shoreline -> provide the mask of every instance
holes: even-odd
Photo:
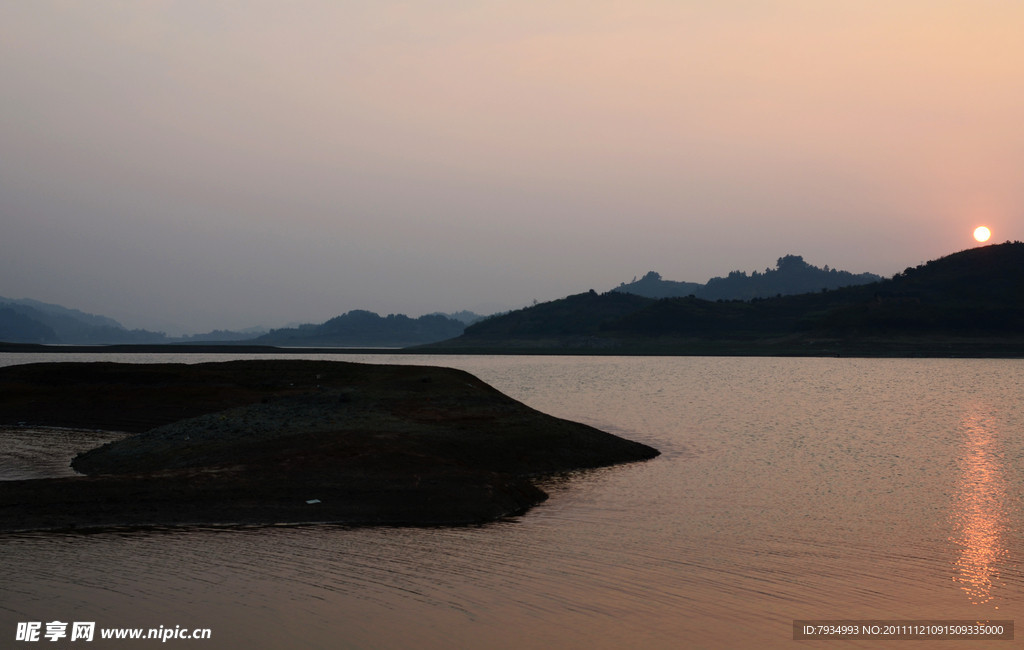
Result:
[[[122,529],[204,527],[260,527],[309,525],[422,527],[479,525],[520,515],[547,499],[547,494],[526,480],[477,483],[457,477],[428,489],[403,483],[397,476],[385,476],[379,485],[364,482],[353,490],[325,489],[322,483],[311,487],[308,481],[284,486],[296,476],[275,477],[238,475],[234,481],[219,475],[214,481],[197,481],[195,476],[179,473],[163,476],[143,475],[120,477],[74,477],[0,482],[0,533],[61,532],[96,532]],[[301,493],[319,497],[314,505]],[[262,489],[253,489],[256,482],[267,486]]]
[[[0,353],[29,354],[269,354],[285,356],[308,355],[419,355],[598,356],[720,356],[842,358],[974,358],[1009,359],[1024,358],[1024,340],[1016,339],[942,337],[938,338],[906,338],[743,340],[598,340],[580,344],[564,342],[510,341],[493,344],[441,342],[401,348],[377,347],[286,347],[243,344],[148,344],[56,345],[0,342]]]
[[[589,427],[540,413],[508,397],[466,372],[446,368],[278,359],[188,364],[45,363],[0,367],[0,424],[126,431],[135,434],[76,456],[71,465],[85,476],[0,482],[0,531],[220,525],[267,525],[312,523],[433,526],[479,524],[520,514],[548,498],[535,479],[571,471],[645,460],[659,455],[655,449]]]

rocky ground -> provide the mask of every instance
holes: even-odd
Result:
[[[287,359],[199,364],[54,363],[0,368],[0,423],[76,427],[139,432],[133,436],[79,455],[72,465],[86,477],[0,482],[0,530],[20,530],[204,524],[272,524],[330,522],[358,525],[425,525],[479,523],[519,513],[547,498],[532,479],[551,474],[653,458],[657,450],[582,425],[542,414],[506,396],[466,372],[443,368],[323,362]]]

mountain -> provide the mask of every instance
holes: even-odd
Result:
[[[19,310],[14,309],[6,304],[0,304],[0,341],[24,343],[53,343],[60,342],[57,334],[49,327],[37,319]]]
[[[71,309],[26,298],[15,300],[0,297],[0,301],[24,306],[56,318],[66,318],[81,323],[82,325],[100,328],[106,328],[125,329],[123,325],[111,318],[104,316],[86,313],[75,309]]]
[[[141,330],[129,330],[113,319],[28,299],[12,299],[0,297],[0,340],[15,343],[82,344],[151,343],[168,343],[167,335]]]
[[[1009,243],[966,250],[899,273],[892,278],[845,288],[769,298],[711,301],[695,297],[652,299],[616,291],[599,295],[591,291],[491,318],[466,328],[462,336],[431,347],[482,351],[499,348],[541,351],[605,349],[624,353],[861,354],[944,353],[986,355],[1024,355],[1024,243]]]
[[[461,334],[467,323],[481,320],[481,316],[465,310],[450,315],[433,314],[414,319],[400,314],[383,317],[368,311],[351,311],[319,325],[308,324],[268,331],[259,328],[237,331],[214,330],[208,333],[172,338],[162,333],[143,330],[129,330],[113,319],[28,299],[14,300],[0,297],[0,341],[8,343],[85,345],[140,344],[250,344],[298,346],[355,347],[400,347],[427,343],[451,338]]]
[[[627,316],[651,304],[655,300],[626,293],[611,292],[600,295],[592,291],[540,304],[485,319],[469,326],[458,340],[480,344],[495,344],[516,346],[520,344],[539,345],[582,344],[586,341],[598,342],[604,324]]]
[[[879,281],[883,277],[870,273],[854,274],[850,272],[810,265],[800,255],[787,255],[778,259],[776,269],[766,269],[763,273],[756,271],[749,275],[742,271],[732,271],[725,277],[713,277],[705,284],[662,280],[661,275],[653,271],[630,283],[623,283],[613,291],[629,293],[652,298],[685,297],[690,295],[707,300],[724,300],[764,298],[780,295],[791,295],[864,284]]]
[[[448,313],[436,312],[430,315],[439,315],[450,319],[459,321],[467,325],[472,324],[487,317],[468,310],[463,310],[458,312]]]
[[[393,314],[383,317],[373,312],[361,310],[354,310],[317,325],[302,325],[296,328],[284,328],[273,330],[262,336],[244,342],[252,344],[300,347],[322,346],[327,347],[401,347],[423,344],[458,337],[463,331],[466,325],[461,321],[437,314],[425,315],[415,319],[399,314]]]
[[[638,280],[634,277],[633,282],[620,284],[614,291],[652,298],[663,298],[695,295],[705,289],[705,285],[692,282],[684,282],[664,280],[660,274],[654,271],[650,271]]]

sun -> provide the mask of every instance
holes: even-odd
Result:
[[[990,238],[991,234],[990,229],[984,226],[979,226],[974,230],[973,235],[976,241],[981,242],[986,242]]]

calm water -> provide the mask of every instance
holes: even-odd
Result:
[[[308,648],[790,647],[793,619],[1015,619],[1024,624],[1024,512],[1021,489],[1024,484],[1024,362],[1009,360],[900,360],[705,358],[457,357],[332,357],[334,359],[442,365],[464,368],[530,406],[653,445],[664,453],[653,461],[590,472],[547,486],[552,499],[522,517],[482,527],[425,529],[274,528],[0,536],[0,646],[14,639],[16,621],[95,620],[99,626],[209,627],[213,641],[169,641],[171,647]],[[30,442],[7,434],[2,454],[25,454]],[[1013,642],[946,642],[941,648],[1011,647]],[[149,355],[130,360],[184,361],[181,356]],[[872,647],[866,642],[817,642],[833,647]],[[24,355],[0,356],[0,364],[38,360]],[[133,647],[126,641],[96,642],[96,647]]]

